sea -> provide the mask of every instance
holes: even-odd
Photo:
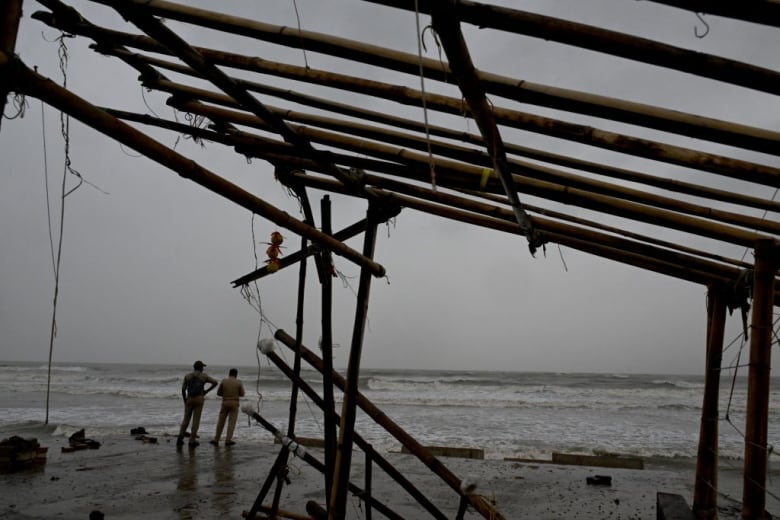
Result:
[[[486,459],[516,458],[549,460],[553,452],[593,455],[617,454],[642,458],[651,463],[695,465],[704,386],[703,375],[550,373],[524,372],[361,369],[359,391],[394,422],[424,445],[483,449]],[[29,432],[66,437],[83,428],[87,438],[97,439],[117,434],[126,435],[134,428],[142,427],[151,435],[175,435],[183,414],[180,384],[190,365],[57,363],[50,366],[39,362],[0,362],[0,438]],[[292,383],[273,365],[263,358],[254,366],[236,367],[247,391],[244,401],[282,432],[288,431]],[[719,436],[720,464],[742,468],[747,388],[745,377],[724,373],[721,380]],[[323,438],[322,414],[315,403],[299,392],[293,433],[297,436]],[[401,443],[361,411],[356,418],[356,432],[379,451],[400,451]],[[780,447],[780,378],[771,379],[768,437],[770,446]],[[274,442],[271,433],[245,415],[239,419],[235,437],[243,442]],[[199,436],[207,438],[214,432],[220,401],[214,393],[207,396]],[[322,395],[322,378],[313,368],[301,371],[305,380]],[[206,372],[217,379],[225,377],[230,367],[208,365]],[[780,452],[773,449],[769,463],[771,472],[780,470]],[[337,411],[341,412],[340,393],[337,389]]]

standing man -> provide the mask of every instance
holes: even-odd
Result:
[[[240,398],[246,394],[242,383],[237,377],[237,369],[231,367],[228,377],[223,379],[219,385],[217,395],[222,397],[222,403],[219,414],[215,437],[209,442],[214,445],[218,445],[225,423],[226,418],[229,418],[225,444],[227,447],[236,444],[232,439],[234,430],[238,415]]]
[[[201,415],[204,403],[204,398],[207,393],[217,386],[217,380],[209,376],[202,370],[206,366],[202,361],[198,360],[193,365],[193,372],[187,374],[184,378],[181,389],[181,393],[185,404],[184,415],[176,443],[177,447],[183,445],[183,438],[191,419],[192,425],[189,443],[189,447],[193,448],[198,446],[197,437]],[[208,388],[205,387],[206,383],[210,385]]]

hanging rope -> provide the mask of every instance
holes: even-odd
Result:
[[[429,125],[426,97],[423,66],[422,59],[423,35],[420,28],[420,15],[419,11],[418,0],[415,0],[416,30],[416,34],[418,53],[418,61],[420,80],[420,85],[424,123],[428,156],[432,190],[436,193],[436,174],[431,145]]]
[[[71,191],[66,192],[66,185],[67,175],[71,170],[69,152],[69,117],[61,112],[60,116],[61,130],[65,144],[65,165],[62,177],[58,241],[56,259],[55,257],[52,230],[51,213],[49,205],[48,184],[48,173],[47,162],[44,161],[46,184],[47,213],[49,217],[49,225],[50,241],[55,283],[53,302],[48,360],[45,423],[48,424],[49,418],[51,377],[54,339],[57,331],[56,316],[59,288],[59,282],[64,231],[65,201],[66,197],[81,185],[80,181]],[[58,39],[59,43],[58,52],[60,67],[63,77],[63,88],[67,88],[67,63],[68,57],[67,48],[64,42],[66,36],[63,32]],[[45,126],[44,129],[44,154],[45,152]]]

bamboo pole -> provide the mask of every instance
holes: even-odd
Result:
[[[750,246],[757,237],[755,233],[697,218],[593,193],[559,184],[522,177],[514,175],[514,188],[523,193],[537,196],[602,212],[686,231],[718,240],[735,243],[746,247]],[[296,127],[296,131],[316,140],[344,149],[365,154],[370,152],[375,158],[397,161],[427,169],[432,161],[437,172],[437,177],[444,171],[454,171],[472,179],[471,189],[479,188],[484,169],[474,166],[436,158],[431,159],[405,150],[328,133],[305,127]],[[257,121],[251,116],[203,106],[199,107],[186,103],[176,105],[217,120],[222,119],[241,124],[257,125]],[[776,224],[758,221],[758,225],[764,226]],[[427,181],[423,178],[417,180]]]
[[[366,220],[363,219],[341,230],[333,235],[333,238],[341,242],[344,242],[364,231],[366,227]],[[283,269],[300,261],[305,256],[310,256],[317,253],[321,248],[312,245],[307,248],[305,252],[299,251],[281,258],[279,264],[279,270]],[[234,288],[244,285],[261,278],[269,274],[267,266],[266,265],[231,282]]]
[[[696,13],[706,13],[718,16],[738,19],[754,23],[780,27],[780,3],[772,0],[753,0],[749,2],[741,2],[737,3],[730,0],[650,0],[654,2],[687,10]]]
[[[778,153],[778,133],[728,122],[603,96],[548,86],[478,71],[479,78],[487,92],[523,102],[615,120],[634,125],[640,124],[656,129],[774,154]],[[244,19],[167,3],[165,7],[151,6],[165,18],[180,18],[185,21],[294,47],[300,47],[378,66],[418,76],[421,64],[424,77],[446,82],[449,74],[447,67],[437,60],[417,56],[332,36],[299,30],[291,34],[289,29]]]
[[[761,520],[766,517],[765,504],[767,459],[768,455],[767,435],[773,323],[772,304],[776,274],[780,265],[780,250],[776,242],[769,240],[757,240],[755,244],[755,268],[753,274],[753,291],[750,354],[745,436],[742,520]]]
[[[0,0],[0,50],[7,55],[15,55],[16,43],[19,25],[22,14],[22,6],[23,0]],[[10,91],[11,82],[9,76],[14,73],[11,71],[0,76],[0,129],[5,115],[6,99]]]
[[[742,180],[764,184],[776,187],[780,186],[780,169],[769,166],[698,151],[664,143],[619,134],[595,128],[499,107],[492,107],[493,114],[499,124],[506,126],[598,147],[613,151],[692,168]],[[240,57],[231,61],[226,53],[197,48],[199,52],[215,63],[244,69],[351,91],[419,107],[424,96],[419,92],[405,87],[288,65],[276,64],[256,58]],[[463,109],[462,100],[427,92],[425,98],[428,109],[461,116]],[[129,46],[141,46],[155,52],[168,52],[151,40],[129,37],[118,40]],[[236,81],[248,88],[248,82]],[[178,67],[179,72],[187,73],[184,68]]]
[[[731,283],[739,277],[740,270],[724,265],[692,257],[685,257],[643,244],[639,244],[619,238],[549,221],[536,217],[537,226],[544,232],[551,243],[557,243],[584,252],[622,263],[702,285]],[[462,211],[450,206],[435,204],[410,197],[371,188],[377,193],[384,197],[395,201],[402,206],[457,221],[505,232],[519,234],[519,226],[513,226],[511,216],[508,220]],[[330,189],[338,193],[337,181],[310,178],[305,181],[307,185],[320,189]],[[780,291],[775,291],[774,304],[780,307]],[[495,207],[492,213],[500,214],[502,210]]]
[[[447,518],[422,492],[388,461],[380,454],[374,450],[371,445],[356,432],[354,436],[355,443],[378,467],[384,471],[437,520],[447,520]],[[303,392],[322,410],[326,421],[328,416],[332,416],[330,421],[337,422],[341,419],[332,405],[328,405],[327,400],[319,396],[309,384],[293,372],[283,359],[274,352],[270,352],[267,357],[275,365],[289,378],[295,378]],[[326,378],[333,384],[332,372],[330,377]],[[297,348],[297,346],[287,344],[292,348]],[[322,373],[324,380],[327,374]],[[325,363],[323,358],[323,369]]]
[[[323,393],[324,429],[325,485],[327,509],[330,509],[331,499],[335,469],[335,461],[337,449],[337,441],[335,417],[335,402],[332,379],[333,364],[332,349],[332,301],[333,297],[332,280],[334,269],[330,252],[322,249],[321,255],[320,270],[321,292],[321,335],[322,339],[320,346],[325,370],[323,376]],[[329,196],[325,195],[321,200],[321,210],[322,232],[331,234],[331,205]],[[295,357],[300,357],[298,352]]]
[[[483,28],[490,28],[543,39],[679,71],[776,95],[780,93],[780,72],[712,55],[689,50],[655,41],[597,27],[525,11],[464,0],[458,0],[454,14],[462,21]],[[371,2],[412,11],[416,8],[421,12],[430,14],[435,6],[441,5],[441,0],[366,0]]]
[[[756,224],[771,232],[777,227],[777,223],[716,210],[695,205],[689,205],[673,199],[667,199],[663,197],[647,196],[636,189],[627,193],[637,195],[633,200],[649,203],[664,208],[663,200],[671,201],[674,208],[679,208],[685,213],[711,216],[717,220],[732,222],[731,217],[735,216],[737,222],[749,226]],[[701,251],[697,251],[687,247],[628,232],[622,229],[605,226],[594,222],[576,218],[535,206],[526,204],[528,210],[537,213],[548,214],[558,219],[564,219],[591,227],[599,228],[641,240],[707,257],[715,260],[745,267],[752,266],[750,264]],[[207,131],[201,129],[163,120],[158,121],[146,115],[140,115],[109,109],[105,109],[110,113],[121,118],[162,127],[169,127],[178,131],[217,141],[227,145],[235,145],[237,140],[232,137]],[[473,196],[490,198],[496,196],[487,192],[461,189],[463,192]],[[348,159],[342,156],[334,155],[340,164],[349,164]],[[561,177],[563,183],[568,184],[577,177]],[[265,275],[265,268],[261,268],[256,274]],[[245,283],[245,281],[237,280],[232,283],[238,285]],[[343,241],[350,237],[336,237]],[[357,162],[353,161],[354,166],[362,167]],[[282,267],[288,265],[283,258]],[[371,169],[372,165],[368,164],[366,168]],[[386,185],[393,181],[385,180]],[[408,189],[408,185],[400,184]]]
[[[382,266],[367,258],[342,243],[294,218],[272,205],[253,195],[152,139],[31,70],[19,60],[15,60],[15,87],[26,94],[40,99],[74,118],[135,150],[184,177],[283,227],[308,238],[314,242],[328,247],[335,253],[348,259],[361,266],[365,265],[376,276],[384,276],[385,272]],[[9,67],[10,59],[6,54],[0,51],[0,71]]]
[[[271,112],[259,101],[238,84],[162,23],[136,4],[135,8],[127,6],[133,4],[132,0],[92,0],[112,7],[146,33],[162,44],[193,69],[240,103],[244,107],[266,123],[286,141],[299,148],[301,153],[312,157],[330,171],[330,173],[355,189],[360,189],[359,180],[349,175],[330,162],[325,154],[313,148],[310,142],[292,131],[283,120]]]
[[[248,409],[242,410],[282,442],[283,449],[288,451],[293,448],[295,449],[295,455],[300,458],[318,471],[322,473],[326,467],[321,462],[307,451],[301,450],[294,440],[282,436],[281,433],[275,426],[256,411]],[[406,520],[374,497],[367,497],[366,499],[371,502],[371,505],[387,517],[393,520]],[[350,482],[348,482],[349,491],[361,496],[365,496],[363,490]]]
[[[346,513],[347,489],[351,467],[353,438],[356,415],[356,395],[358,391],[361,359],[370,292],[371,282],[370,272],[361,268],[350,351],[348,360],[346,384],[343,401],[336,456],[334,463],[333,478],[328,519],[333,520],[344,520]],[[367,213],[367,228],[364,237],[363,255],[368,258],[373,258],[376,242],[376,231],[380,219],[376,216],[378,208],[370,202]]]
[[[436,457],[425,447],[418,442],[378,408],[360,392],[354,394],[356,404],[368,415],[396,439],[433,472],[437,475],[460,496],[467,496],[471,504],[483,517],[495,520],[504,520],[503,515],[494,509],[491,503],[481,500],[477,495],[465,495],[460,485],[460,480]],[[301,349],[302,358],[321,373],[323,372],[322,360],[302,344]],[[291,337],[279,328],[275,333],[274,337],[289,348],[293,348],[294,343]],[[334,383],[344,392],[346,388],[346,380],[334,370],[333,375]],[[520,227],[515,223],[511,223],[516,228]]]
[[[625,169],[597,163],[505,142],[504,146],[507,153],[549,163],[660,188],[671,191],[724,202],[747,206],[768,211],[780,212],[780,201],[776,201],[747,196],[731,191],[721,190],[671,179],[667,179]],[[248,89],[254,92],[258,92],[293,101],[300,104],[399,128],[411,130],[423,134],[426,130],[425,125],[416,121],[341,104],[272,87],[268,87],[259,83],[244,82]],[[228,96],[216,95],[204,90],[163,80],[144,82],[144,86],[156,90],[172,93],[186,92],[200,99],[232,108],[239,108],[238,104]],[[428,125],[428,134],[482,146],[484,143],[481,136],[434,125]],[[334,129],[337,125],[346,128],[377,128],[366,125],[350,125],[346,122],[320,117],[309,116],[312,121],[318,120],[317,126]],[[293,119],[297,113],[285,110],[285,119],[304,122],[300,119]],[[160,63],[176,64],[156,60]],[[780,151],[780,145],[775,148]],[[419,137],[414,140],[420,141]]]
[[[367,176],[366,180],[370,184],[381,186],[416,196],[427,198],[435,198],[443,203],[461,204],[455,199],[449,199],[447,195],[440,192],[436,194],[423,188],[387,179],[382,179],[372,176]],[[728,263],[744,267],[741,262],[674,244],[631,233],[621,232],[627,237],[658,244],[663,247],[676,249],[682,252],[709,258],[724,263]],[[323,189],[330,190],[347,194],[346,190],[341,190],[338,183],[309,178],[306,182],[310,185]],[[621,230],[613,229],[590,222],[583,222],[579,219],[568,217],[568,220],[584,224],[590,227],[601,228],[611,233],[620,233]],[[234,286],[241,285],[263,274],[265,268],[233,282]],[[354,233],[342,234],[346,229],[336,234],[336,238],[343,241],[356,234],[357,228]],[[302,161],[294,163],[294,167],[307,168],[316,166],[315,164]],[[535,212],[542,214],[551,213],[543,208],[529,207]],[[567,215],[551,212],[554,219],[567,219]],[[299,259],[294,254],[283,259],[283,264],[286,260],[291,263]],[[486,214],[492,213],[493,209],[489,208],[485,210]],[[344,158],[336,157],[343,164]],[[484,193],[478,194],[484,197],[488,195]],[[577,228],[571,228],[577,234]],[[140,120],[147,122],[145,117]],[[186,132],[186,125],[182,125]],[[311,247],[309,253],[314,251]],[[357,161],[355,165],[361,165]],[[621,248],[627,247],[621,244]]]
[[[718,458],[719,391],[724,333],[726,317],[726,297],[723,288],[711,284],[708,288],[708,308],[705,383],[702,407],[692,510],[696,518],[702,520],[712,520],[717,519]]]
[[[514,173],[530,179],[536,179],[576,188],[602,195],[614,196],[620,199],[649,205],[668,210],[718,221],[766,233],[780,234],[780,222],[712,208],[650,193],[640,190],[596,180],[529,162],[516,160],[509,161],[504,158],[502,164]],[[490,159],[478,151],[435,141],[426,141],[421,138],[366,125],[346,122],[269,107],[287,120],[308,123],[335,130],[342,134],[361,137],[361,141],[352,141],[351,150],[369,152],[378,148],[369,144],[354,145],[368,139],[392,144],[405,145],[422,152],[430,146],[432,151],[441,156],[479,166],[485,166],[491,163]],[[189,111],[217,120],[228,121],[261,129],[267,128],[261,121],[244,112],[228,111],[205,105],[189,105],[195,101],[179,102],[174,98],[169,101],[182,110]],[[307,132],[311,141],[343,147],[347,138],[324,131],[304,128],[290,123],[291,128],[298,132]],[[210,102],[224,99],[215,97],[198,89],[184,88],[170,88],[174,93],[185,94]]]
[[[632,138],[583,126],[516,112],[513,118],[502,117],[502,112],[513,112],[504,110],[494,110],[498,121],[503,124],[617,151],[704,170],[723,175],[759,182],[770,170],[761,165],[748,166],[746,162],[696,152],[665,144]],[[234,55],[202,48],[194,48],[214,63],[327,85],[416,105],[421,104],[421,96],[410,89],[347,77],[343,75],[320,72],[305,68],[276,64],[255,58]],[[77,30],[96,38],[142,48],[156,52],[171,53],[150,39],[91,27],[87,29],[69,24],[69,30]],[[426,104],[430,109],[459,114],[462,109],[459,100],[454,100],[454,104],[447,101],[447,97],[428,94]],[[776,133],[769,136],[764,151],[779,150]],[[52,19],[46,23],[57,25]]]
[[[537,249],[544,244],[543,238],[536,232],[532,221],[523,208],[513,183],[502,138],[485,94],[480,84],[457,19],[451,16],[451,11],[454,7],[453,2],[448,2],[437,6],[432,11],[434,29],[440,38],[452,70],[482,136],[494,170],[500,181],[516,219],[528,241],[530,253],[534,255]]]

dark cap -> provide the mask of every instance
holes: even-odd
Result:
[[[203,361],[198,360],[193,364],[194,369],[199,370],[205,367],[207,365],[202,362]]]

